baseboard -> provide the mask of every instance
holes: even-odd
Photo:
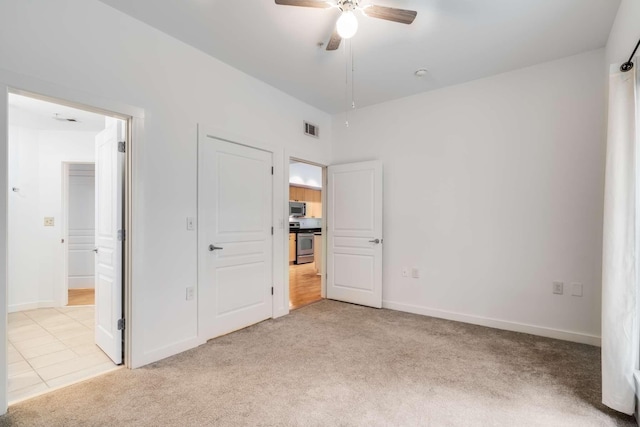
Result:
[[[68,289],[87,289],[91,288],[91,289],[95,288],[95,276],[89,276],[85,277],[68,277]]]
[[[289,306],[285,307],[284,306],[277,309],[274,309],[273,312],[272,318],[274,319],[288,315],[290,312]]]
[[[34,302],[18,304],[8,305],[8,312],[10,313],[41,308],[45,308],[56,307],[61,306],[55,301],[41,301],[37,302]]]
[[[206,341],[198,337],[192,337],[164,347],[147,352],[140,358],[137,358],[135,354],[132,355],[132,365],[130,368],[135,369],[146,365],[186,351],[206,343]]]
[[[459,313],[425,307],[389,301],[383,301],[382,306],[389,309],[423,315],[466,323],[489,327],[498,329],[524,333],[596,346],[601,346],[601,338],[598,336],[544,327],[502,320]]]

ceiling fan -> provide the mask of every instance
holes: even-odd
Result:
[[[360,0],[335,0],[331,1],[311,0],[275,0],[275,4],[282,5],[318,8],[338,8],[342,12],[336,24],[336,26],[325,49],[329,51],[337,50],[340,44],[342,39],[348,39],[354,36],[358,27],[358,21],[353,11],[360,11],[366,16],[406,24],[411,24],[417,15],[416,11],[373,5],[366,5],[360,6]]]

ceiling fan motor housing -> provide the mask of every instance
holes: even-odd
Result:
[[[340,10],[344,12],[349,11],[354,11],[359,7],[358,2],[358,0],[338,0],[337,6],[341,9]]]

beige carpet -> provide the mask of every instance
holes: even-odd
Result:
[[[8,414],[0,418],[0,425],[31,426],[130,426],[285,425],[328,426],[332,425],[467,426],[635,426],[634,419],[607,411],[600,403],[600,361],[599,348],[386,310],[378,310],[330,301],[323,301],[298,310],[283,318],[268,321],[212,341],[198,348],[137,370],[122,370],[12,406]]]

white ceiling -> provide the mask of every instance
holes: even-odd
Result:
[[[105,117],[101,115],[86,111],[25,96],[14,94],[9,94],[9,123],[12,125],[20,126],[38,130],[57,131],[74,131],[99,132],[105,128]],[[54,118],[56,113],[62,118],[75,118],[77,122],[62,121]]]
[[[364,2],[419,11],[415,22],[410,26],[357,15],[361,27],[352,41],[355,66],[355,102],[360,107],[472,80],[602,47],[605,43],[621,0],[370,0]],[[100,0],[310,104],[330,113],[344,111],[348,105],[345,95],[345,41],[339,51],[327,52],[317,42],[327,42],[339,12],[334,9],[306,8],[276,5],[273,0]],[[415,77],[414,72],[421,68],[429,69],[429,74],[422,78]]]

